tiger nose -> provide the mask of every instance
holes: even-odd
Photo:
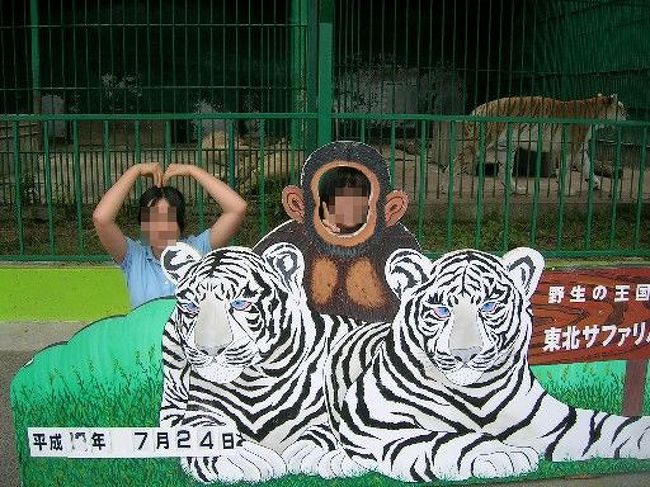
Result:
[[[197,346],[208,353],[216,355],[230,344],[234,338],[228,320],[227,312],[223,303],[219,302],[215,297],[209,297],[201,303],[195,330],[195,342]]]
[[[468,348],[460,348],[451,350],[451,355],[458,361],[464,364],[466,364],[479,354],[480,350],[480,347],[472,347]]]

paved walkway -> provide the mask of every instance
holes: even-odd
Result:
[[[35,352],[49,345],[69,339],[76,331],[83,327],[86,323],[12,323],[0,322],[0,467],[0,483],[5,487],[20,487],[20,479],[15,449],[15,436],[9,394],[11,380],[19,369],[31,359]]]
[[[0,322],[0,392],[0,460],[0,482],[3,487],[20,487],[20,480],[14,444],[14,434],[9,397],[9,385],[16,372],[31,359],[35,352],[49,345],[69,339],[76,331],[83,327],[86,323],[64,323],[60,322],[50,323]],[[559,479],[518,483],[500,483],[488,484],[492,487],[612,487],[618,486],[635,487],[650,487],[650,473],[640,473],[584,479]]]

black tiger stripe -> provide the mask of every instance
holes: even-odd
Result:
[[[632,424],[638,420],[638,418],[636,417],[630,417],[628,418],[627,418],[623,421],[621,423],[616,429],[613,435],[612,439],[612,443],[616,441],[617,441],[618,437],[625,428],[631,424]]]
[[[590,425],[589,436],[588,441],[582,453],[584,457],[593,444],[600,439],[603,425],[608,420],[611,415],[598,412],[598,411],[591,412]],[[596,424],[596,419],[599,414],[603,416],[600,421]]]
[[[522,420],[501,432],[496,437],[501,441],[506,442],[511,436],[532,423],[533,419],[537,416],[548,393],[544,392],[537,399],[532,409],[523,420]],[[508,399],[502,401],[503,405],[514,399],[514,394],[511,394]],[[516,388],[512,389],[516,392]]]
[[[576,410],[570,408],[566,416],[560,420],[555,428],[551,431],[543,436],[547,437],[557,433],[556,437],[549,445],[546,450],[545,455],[549,458],[553,458],[553,454],[559,443],[563,439],[565,434],[575,425],[577,418]]]

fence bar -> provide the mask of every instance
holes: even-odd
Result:
[[[540,192],[541,176],[541,171],[542,151],[537,151],[535,161],[535,177],[533,193],[533,207],[531,227],[530,238],[529,242],[531,247],[536,246],[537,232],[537,226],[539,215]],[[540,146],[543,144],[543,124],[537,124],[537,139]]]
[[[481,248],[481,228],[483,215],[484,201],[484,197],[485,163],[486,142],[485,139],[485,124],[481,123],[479,125],[479,161],[478,165],[479,171],[479,181],[476,193],[476,219],[474,245],[476,249]],[[461,183],[460,193],[462,197],[462,178]]]
[[[304,109],[304,103],[305,81],[304,75],[306,63],[305,54],[303,47],[304,45],[305,34],[304,30],[307,22],[307,0],[290,0],[291,4],[290,24],[291,48],[291,91],[292,111],[300,111]],[[298,121],[292,118],[291,125],[291,142],[294,147],[299,147],[304,145],[304,125]]]
[[[266,125],[265,120],[260,120],[260,141],[258,165],[258,192],[260,200],[260,237],[267,233],[266,205],[265,188],[265,133]]]
[[[165,170],[171,162],[171,120],[165,120],[164,143],[164,153],[163,166]]]
[[[196,162],[196,166],[203,169],[207,169],[203,156],[202,144],[203,134],[203,124],[199,122],[196,126],[196,152],[195,158]],[[202,233],[206,225],[205,221],[204,198],[204,193],[203,189],[199,184],[195,184],[195,194],[197,202],[199,219],[199,231]]]
[[[447,203],[446,228],[446,248],[447,250],[451,249],[452,243],[453,215],[453,186],[454,162],[456,151],[456,131],[457,123],[452,121],[450,124],[450,138],[451,142],[449,145],[449,155],[448,178]]]
[[[77,235],[78,251],[79,255],[84,254],[84,240],[82,214],[82,192],[81,177],[80,158],[78,126],[78,122],[73,122],[73,166],[74,188],[77,215]]]
[[[15,195],[14,199],[15,203],[15,212],[16,226],[18,234],[19,249],[19,253],[21,256],[25,254],[24,227],[22,207],[23,191],[23,187],[22,182],[23,178],[19,136],[19,122],[15,122],[13,125],[13,144],[14,166],[15,188]]]
[[[138,164],[142,163],[141,134],[141,128],[139,120],[135,120],[134,125],[134,141],[135,145],[134,150],[134,164]],[[143,191],[142,184],[142,178],[136,178],[135,193],[136,201],[139,199]]]
[[[646,165],[648,137],[648,129],[646,126],[643,130],[641,145],[641,152],[639,162],[639,178],[637,190],[637,198],[635,216],[634,248],[635,249],[639,249],[641,230],[641,220],[643,204],[643,192],[645,169]]]
[[[318,140],[318,145],[322,145],[331,141],[332,109],[332,91],[333,47],[333,10],[334,12],[333,0],[321,0],[320,2],[318,67]]]
[[[612,208],[610,220],[611,222],[609,238],[609,248],[613,249],[615,244],[617,225],[617,208],[619,197],[619,179],[618,175],[621,165],[621,152],[622,138],[620,126],[617,131],[615,161],[613,169],[614,173],[612,179]]]
[[[55,242],[53,216],[52,180],[49,141],[49,123],[45,123],[43,126],[43,155],[44,159],[45,181],[46,202],[48,215],[48,241],[50,254],[55,254]]]
[[[505,173],[503,180],[505,181],[504,196],[504,212],[503,219],[502,242],[502,251],[504,252],[508,250],[510,217],[511,208],[512,190],[513,184],[516,188],[517,181],[513,177],[513,158],[514,154],[512,152],[512,125],[508,122],[506,126],[506,152],[507,150],[505,169],[504,167]]]
[[[588,177],[589,178],[587,188],[587,217],[584,241],[584,248],[589,249],[591,242],[594,214],[594,204],[593,200],[594,196],[594,185],[595,181],[594,166],[593,162],[590,165]],[[595,137],[591,137],[588,148],[590,160],[594,161],[595,149]]]
[[[30,0],[31,46],[31,65],[33,106],[32,107],[34,113],[41,113],[41,86],[40,81],[41,77],[40,72],[40,36],[38,2],[38,0]]]
[[[396,153],[395,155],[396,139],[396,123],[393,119],[390,124],[390,155],[389,168],[392,184],[394,188],[395,182],[395,161]]]
[[[236,155],[235,150],[235,129],[234,124],[230,119],[226,123],[228,134],[227,140],[228,162],[228,183],[230,187],[234,189],[237,186],[235,160]],[[241,180],[239,183],[241,184]]]
[[[305,0],[308,2],[307,23],[307,42],[306,81],[307,87],[306,106],[307,112],[316,112],[318,109],[318,74],[319,70],[318,31],[318,10],[319,0]],[[307,136],[305,142],[305,150],[307,154],[317,147],[317,128],[312,120],[307,125]]]
[[[569,180],[569,191],[570,189],[571,166],[567,164],[566,150],[561,150],[560,159],[560,167],[558,195],[559,204],[558,205],[556,235],[556,249],[560,250],[562,246],[564,224],[566,191],[567,183],[567,177]],[[563,124],[561,128],[561,147],[565,149],[568,143],[567,136],[567,126]]]
[[[226,144],[228,168],[227,176],[228,180],[228,185],[235,190],[238,185],[241,191],[242,185],[242,181],[237,179],[235,160],[236,155],[235,138],[235,127],[232,120],[225,120],[227,134]],[[238,245],[238,238],[235,236],[228,241],[232,245]],[[245,168],[240,167],[239,169],[240,173]]]
[[[103,156],[104,180],[104,191],[106,191],[110,188],[112,184],[111,163],[110,140],[110,135],[109,122],[105,120],[102,124],[102,134]]]
[[[426,138],[424,134],[426,133],[426,122],[422,121],[420,125],[421,132],[419,156],[419,173],[420,175],[418,189],[418,200],[417,223],[417,230],[416,234],[419,241],[422,241],[424,234],[424,211],[426,183],[427,180],[426,175],[427,170],[426,163]]]

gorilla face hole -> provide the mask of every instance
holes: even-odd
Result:
[[[367,223],[369,207],[369,201],[371,184],[367,177],[359,170],[351,167],[339,166],[328,171],[322,176],[319,182],[319,194],[320,202],[319,215],[324,227],[331,233],[337,235],[352,235],[362,229]]]

